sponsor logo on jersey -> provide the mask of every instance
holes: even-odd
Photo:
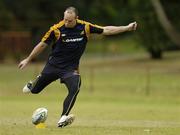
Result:
[[[67,35],[65,34],[61,34],[62,37],[65,37]]]
[[[71,42],[78,42],[83,40],[83,37],[79,38],[73,38],[69,39],[65,39],[62,41],[68,43]]]

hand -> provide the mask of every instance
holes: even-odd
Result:
[[[135,22],[131,23],[128,25],[128,31],[135,31],[137,28],[137,23]]]
[[[18,68],[21,69],[25,68],[29,62],[29,59],[27,58],[23,60],[19,63]]]

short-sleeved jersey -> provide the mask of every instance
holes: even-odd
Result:
[[[92,33],[94,33],[101,34],[103,31],[103,27],[96,25],[80,20],[77,19],[76,27],[70,28],[65,27],[64,22],[65,21],[61,21],[57,24],[51,27],[50,29],[45,35],[42,39],[41,41],[47,43],[45,44],[51,45],[52,43],[52,51],[49,56],[48,63],[63,70],[77,70],[79,66],[79,62],[82,55],[84,51],[85,50],[89,35]]]

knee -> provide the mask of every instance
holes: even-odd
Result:
[[[37,89],[32,89],[31,92],[33,94],[37,94],[41,92]]]
[[[33,91],[30,93],[35,94],[39,94],[39,92],[33,92]]]

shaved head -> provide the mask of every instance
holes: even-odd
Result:
[[[65,11],[64,13],[64,17],[65,27],[69,28],[73,28],[76,24],[76,20],[78,17],[78,12],[76,8],[72,7],[68,7]]]
[[[66,7],[65,13],[66,11],[73,12],[74,12],[77,17],[78,15],[78,10],[74,7],[68,7],[67,9]]]

